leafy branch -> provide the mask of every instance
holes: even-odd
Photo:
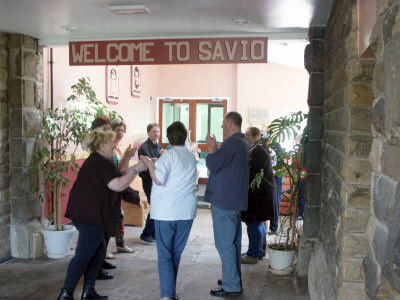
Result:
[[[111,119],[122,118],[114,111],[108,111],[108,109],[102,102],[98,100],[95,92],[91,87],[89,78],[80,78],[77,83],[71,86],[72,93],[67,99],[67,107],[61,107],[47,110],[43,119],[39,137],[42,141],[41,145],[34,155],[37,162],[37,166],[34,171],[40,172],[43,178],[40,184],[44,185],[48,184],[49,188],[44,187],[44,191],[45,195],[41,193],[41,189],[38,188],[39,199],[43,202],[46,195],[51,195],[53,203],[53,220],[57,231],[61,229],[61,197],[65,196],[65,189],[71,184],[70,179],[65,175],[70,171],[76,175],[79,170],[79,166],[76,161],[75,153],[82,141],[85,135],[90,131],[91,125],[94,119],[99,116],[104,116]]]

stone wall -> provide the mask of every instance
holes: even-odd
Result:
[[[11,248],[13,257],[29,258],[32,254],[32,233],[41,229],[40,219],[41,213],[41,206],[34,189],[38,177],[33,173],[34,161],[33,152],[34,154],[37,133],[41,123],[43,102],[42,89],[42,55],[36,39],[20,34],[9,34],[8,46],[9,50],[9,87],[8,94],[9,98],[10,146],[10,185],[12,222],[11,227]]]
[[[323,134],[321,166],[321,179],[319,238],[319,242],[315,244],[309,267],[309,291],[312,299],[365,299],[365,280],[362,262],[368,251],[368,243],[366,237],[367,226],[370,215],[370,192],[372,167],[370,157],[372,141],[371,120],[371,110],[374,99],[372,88],[372,77],[375,60],[360,59],[358,52],[358,9],[356,0],[335,0],[332,7],[331,14],[326,27],[324,64],[325,78],[323,112]]]
[[[8,103],[7,93],[8,85],[8,52],[7,50],[8,38],[6,33],[0,32],[0,263],[10,258],[11,256],[10,229],[10,213],[11,209],[10,198],[9,161],[9,148]]]
[[[321,182],[321,145],[323,134],[323,115],[324,93],[325,78],[324,67],[324,62],[325,26],[315,26],[310,28],[309,37],[310,43],[305,50],[305,67],[310,74],[308,100],[309,110],[309,114],[307,122],[308,137],[308,141],[305,145],[305,159],[304,164],[308,173],[305,185],[306,207],[305,206],[303,235],[301,237],[298,253],[297,272],[298,276],[303,276],[307,275],[311,252],[312,252],[315,244],[318,240],[320,219],[319,220],[320,204]]]
[[[376,60],[373,79],[374,100],[372,113],[373,131],[373,150],[370,155],[372,162],[371,216],[368,226],[368,255],[363,262],[367,294],[370,299],[400,299],[400,182],[400,36],[400,1],[387,1],[377,0],[377,21],[371,39],[371,44]]]

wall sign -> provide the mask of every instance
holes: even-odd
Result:
[[[118,70],[117,66],[106,66],[106,101],[110,104],[116,104],[118,103],[119,95],[119,77]]]
[[[132,64],[131,69],[131,93],[132,97],[136,98],[140,98],[140,76],[139,67],[137,66],[133,66]]]
[[[249,122],[258,123],[267,123],[269,122],[268,117],[269,119],[268,110],[268,109],[250,108],[249,109]]]
[[[261,38],[245,38],[191,39],[144,40],[106,41],[96,41],[74,42],[69,42],[69,62],[71,66],[78,65],[122,65],[175,64],[244,63],[267,63],[267,47],[268,37]]]

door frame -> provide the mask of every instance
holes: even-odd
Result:
[[[226,115],[229,104],[229,97],[158,97],[157,100],[158,120],[160,128],[160,137],[159,144],[164,148],[169,144],[165,143],[162,143],[162,136],[163,130],[162,117],[163,109],[161,103],[188,103],[190,111],[192,108],[193,113],[189,115],[189,127],[192,127],[190,134],[190,140],[193,141],[196,134],[196,120],[192,117],[196,115],[196,105],[198,102],[205,103],[223,103],[224,111],[224,115]],[[199,144],[199,148],[203,151],[208,151],[207,144]]]

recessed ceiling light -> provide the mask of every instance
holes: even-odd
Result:
[[[245,19],[235,19],[233,22],[239,25],[249,24],[250,22],[249,20]]]
[[[78,30],[77,29],[77,27],[68,25],[67,25],[60,27],[66,31],[70,32]]]
[[[109,9],[112,13],[117,14],[149,14],[150,12],[150,10],[148,6],[144,4],[137,4],[133,5],[109,5]]]

